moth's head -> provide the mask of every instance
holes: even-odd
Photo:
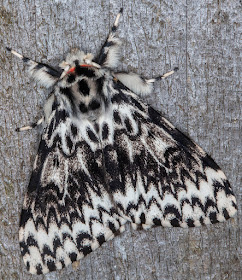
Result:
[[[100,65],[92,61],[94,56],[90,53],[85,54],[84,52],[76,48],[75,48],[71,50],[71,51],[66,57],[66,59],[59,64],[60,68],[64,69],[63,70],[61,77],[62,78],[69,73],[74,72],[76,67],[78,66],[85,67],[91,67],[100,68]]]

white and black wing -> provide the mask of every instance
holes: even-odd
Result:
[[[136,228],[139,224],[145,229],[156,225],[180,227],[191,227],[223,221],[233,216],[237,210],[236,201],[229,183],[224,174],[215,162],[196,144],[173,126],[155,110],[151,107],[142,103],[138,97],[119,82],[116,85],[116,93],[112,98],[112,117],[109,124],[104,125],[103,141],[110,142],[104,149],[105,166],[111,193],[121,215],[130,221]]]
[[[73,118],[69,118],[68,113],[62,108],[57,106],[52,113],[48,123],[43,133],[30,182],[24,201],[20,224],[19,238],[22,256],[29,272],[35,274],[40,274],[62,268],[70,263],[80,259],[98,247],[104,242],[113,238],[115,234],[124,230],[123,225],[125,221],[118,215],[113,205],[111,197],[106,188],[105,178],[102,160],[102,151],[99,146],[99,142],[95,130],[90,122],[83,120],[75,124]]]

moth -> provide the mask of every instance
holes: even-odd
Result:
[[[156,78],[146,79],[134,73],[114,71],[119,61],[121,41],[117,38],[116,33],[122,10],[121,9],[108,36],[97,57],[74,48],[60,65],[61,71],[44,64],[35,62],[8,48],[10,52],[23,60],[27,66],[30,76],[42,86],[53,89],[45,104],[43,117],[37,123],[17,129],[23,131],[42,124],[43,130],[29,185],[24,200],[20,220],[19,239],[22,256],[28,271],[33,274],[41,274],[60,269],[79,260],[96,249],[104,243],[125,230],[125,223],[130,222],[135,229],[147,229],[155,226],[172,227],[195,227],[224,221],[235,215],[237,209],[235,196],[226,177],[214,160],[195,143],[176,128],[157,111],[142,100],[144,96],[152,95],[154,82],[173,74],[176,69]]]

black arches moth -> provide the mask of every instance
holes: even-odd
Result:
[[[74,49],[60,65],[61,72],[45,64],[35,62],[10,49],[7,49],[20,58],[27,64],[30,76],[47,88],[53,88],[52,94],[48,98],[44,107],[44,116],[36,123],[17,130],[22,131],[43,123],[43,131],[31,178],[24,201],[20,221],[19,238],[22,256],[28,271],[33,274],[41,274],[63,268],[69,264],[79,260],[125,229],[124,225],[128,220],[134,228],[148,228],[160,225],[166,227],[192,227],[224,221],[234,216],[237,210],[236,201],[228,180],[215,162],[195,143],[172,125],[157,111],[142,101],[143,96],[152,94],[154,81],[169,76],[173,71],[157,78],[147,80],[134,73],[115,72],[113,69],[118,65],[120,41],[115,35],[122,8],[110,33],[99,54],[95,59],[92,54]]]

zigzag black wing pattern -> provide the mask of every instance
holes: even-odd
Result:
[[[235,215],[237,207],[235,198],[227,179],[216,163],[197,145],[177,129],[151,107],[142,103],[136,95],[125,88],[118,82],[115,87],[117,92],[112,98],[112,119],[109,124],[110,134],[104,133],[103,141],[107,138],[113,139],[112,144],[105,146],[104,151],[105,165],[111,193],[121,215],[130,221],[135,228],[138,226],[144,228],[160,225],[168,227],[191,227],[224,221]]]
[[[70,263],[80,259],[98,247],[104,242],[114,237],[115,233],[123,231],[125,220],[118,215],[113,205],[112,200],[105,186],[104,171],[102,161],[102,151],[93,125],[86,120],[79,121],[75,124],[74,119],[69,117],[66,111],[59,106],[52,114],[49,121],[43,133],[27,193],[25,197],[20,223],[19,237],[22,256],[29,272],[39,274],[63,268]]]

